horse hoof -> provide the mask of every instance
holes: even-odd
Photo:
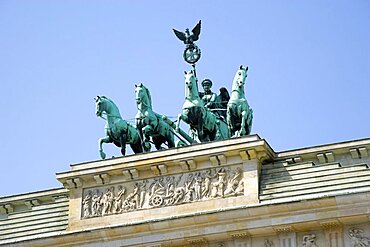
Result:
[[[143,146],[144,146],[144,150],[147,152],[149,152],[151,149],[151,144],[149,142],[145,142]]]
[[[100,153],[101,159],[105,159],[106,158],[106,154],[102,151],[100,151]]]

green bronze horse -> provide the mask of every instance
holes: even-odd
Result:
[[[181,119],[185,122],[190,125],[191,131],[195,132],[199,141],[203,142],[206,141],[222,140],[230,137],[227,125],[225,121],[205,107],[203,102],[199,95],[198,87],[197,83],[197,79],[193,71],[188,71],[190,72],[185,72],[185,101],[183,105],[183,109],[182,113],[178,115],[177,125],[177,129],[179,128]]]
[[[244,67],[241,65],[235,75],[232,86],[232,92],[229,101],[227,105],[227,121],[230,131],[231,136],[234,137],[249,135],[251,131],[253,116],[253,111],[250,107],[245,97],[244,88],[245,82],[247,75],[248,67]]]
[[[164,149],[160,144],[164,143],[170,148],[175,147],[174,136],[173,130],[168,123],[165,122],[166,116],[161,115],[156,113],[152,110],[152,102],[150,92],[147,87],[145,87],[142,83],[135,85],[136,100],[138,111],[135,118],[136,123],[142,142],[143,147],[146,152],[149,152],[151,148],[150,141],[150,136],[157,150]]]
[[[131,148],[134,153],[139,153],[143,152],[140,138],[138,130],[127,122],[123,120],[121,116],[118,108],[113,101],[108,98],[104,96],[97,96],[96,101],[96,115],[106,120],[105,130],[106,135],[107,136],[99,139],[99,150],[101,158],[105,159],[106,155],[103,150],[102,145],[104,143],[111,143],[113,142],[116,146],[121,147],[121,152],[124,157],[126,149],[126,144],[130,144]],[[107,117],[106,119],[103,116],[104,113]]]

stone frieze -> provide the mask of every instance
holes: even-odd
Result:
[[[130,182],[102,187],[85,189],[83,192],[82,206],[82,218],[98,217],[107,215],[124,213],[142,209],[155,208],[207,200],[226,197],[244,195],[244,185],[243,172],[241,167],[227,168],[222,167],[182,174],[158,177],[150,179],[134,182]]]

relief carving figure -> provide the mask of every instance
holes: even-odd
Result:
[[[101,205],[102,193],[100,193],[98,189],[96,189],[94,194],[92,198],[92,207],[91,205],[92,216],[100,216],[101,214]]]
[[[264,247],[272,247],[273,246],[273,242],[271,240],[267,239],[265,239],[264,243]]]
[[[189,174],[187,179],[185,183],[185,195],[184,202],[191,202],[193,198],[194,194],[194,187],[192,186],[193,182],[193,174]]]
[[[199,171],[198,174],[197,172],[194,178],[194,186],[193,184],[194,190],[194,200],[200,200],[201,198],[202,181],[202,177],[201,176]]]
[[[238,167],[234,173],[234,175],[229,179],[226,190],[225,191],[225,195],[236,195],[243,194],[244,192],[244,183],[242,179],[243,174],[241,168]]]
[[[319,247],[316,244],[316,235],[314,234],[311,234],[307,235],[303,237],[303,241],[302,243],[303,247]]]
[[[208,198],[210,196],[211,180],[211,179],[216,177],[216,175],[212,175],[212,171],[211,170],[207,170],[203,175],[204,180],[202,188],[202,195],[203,199],[204,197]]]
[[[182,176],[181,174],[176,180],[176,178],[175,176],[167,177],[167,184],[165,196],[165,204],[168,205],[172,205],[179,202],[177,192],[177,187]]]
[[[350,240],[351,238],[352,246],[355,247],[369,247],[370,245],[370,238],[368,238],[363,236],[364,231],[361,229],[354,228],[349,230],[349,235],[348,233]]]
[[[104,193],[101,201],[102,203],[102,214],[103,216],[111,213],[112,212],[113,200],[114,187],[109,187],[111,188],[107,188],[105,193]]]
[[[177,188],[176,188],[173,198],[174,199],[174,203],[172,204],[178,204],[184,199],[185,193],[185,189],[183,187],[179,187]]]
[[[217,177],[218,177],[217,181],[212,183],[212,187],[211,196],[213,198],[218,197],[216,196],[224,197],[224,192],[226,181],[226,172],[224,168],[220,168],[217,173]]]
[[[84,198],[82,203],[83,205],[83,217],[86,218],[90,217],[91,215],[91,207],[92,201],[91,190],[89,190],[87,194]]]
[[[126,211],[130,211],[134,210],[138,208],[139,200],[139,194],[140,186],[137,182],[134,187],[133,192],[132,192],[127,196],[123,203],[123,210]]]
[[[122,198],[125,192],[125,188],[120,185],[118,187],[118,192],[116,196],[117,197],[114,197],[113,209],[113,213],[120,213],[122,210]]]
[[[147,181],[146,180],[141,183],[136,184],[138,185],[139,192],[138,197],[138,208],[142,208],[145,200],[146,190],[146,185]]]

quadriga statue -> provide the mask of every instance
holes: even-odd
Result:
[[[251,131],[253,116],[253,111],[250,107],[245,97],[244,87],[247,76],[248,67],[244,67],[241,65],[235,75],[232,86],[232,92],[229,101],[227,105],[227,121],[231,136],[234,137],[249,135]]]
[[[123,120],[121,116],[118,108],[113,101],[108,98],[104,96],[98,96],[95,98],[96,104],[96,115],[106,120],[105,130],[106,136],[99,139],[99,152],[102,159],[105,159],[106,155],[103,150],[102,145],[104,143],[114,143],[116,146],[121,147],[121,152],[124,157],[126,149],[126,144],[130,144],[131,148],[134,153],[139,153],[143,152],[140,138],[138,130],[127,122]],[[106,118],[103,117],[103,114],[106,115]]]

